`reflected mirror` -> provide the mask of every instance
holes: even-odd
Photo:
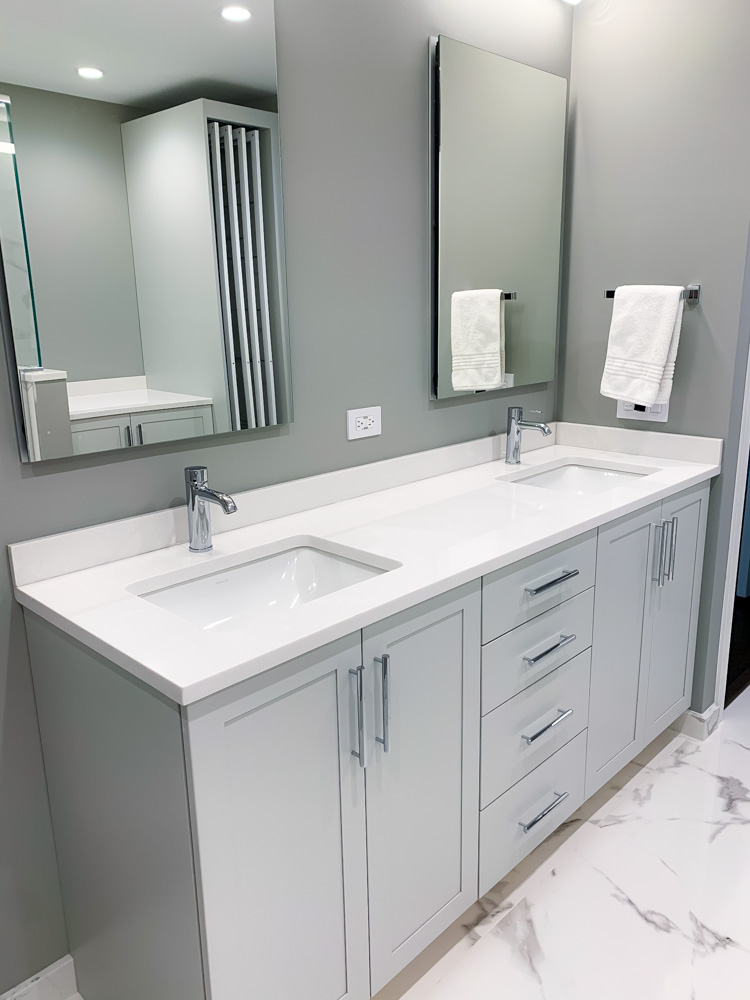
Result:
[[[433,120],[433,395],[440,399],[484,391],[538,383],[554,379],[558,313],[567,99],[567,80],[441,35],[432,46]]]
[[[248,0],[248,7],[221,8],[195,0],[170,0],[155,7],[146,0],[110,0],[100,8],[85,1],[7,0],[0,37],[0,252],[8,307],[3,329],[16,387],[24,456],[31,461],[272,426],[292,419],[278,120],[273,0]]]

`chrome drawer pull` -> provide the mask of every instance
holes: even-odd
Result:
[[[376,742],[383,745],[384,753],[390,753],[390,655],[384,653],[382,657],[374,657],[375,661],[381,665],[382,701],[383,727],[383,738],[375,736]]]
[[[563,570],[562,575],[553,580],[541,585],[537,587],[525,587],[525,592],[531,596],[536,596],[579,575],[580,571],[576,569],[571,571]]]
[[[535,665],[544,658],[549,655],[576,640],[578,636],[575,634],[565,635],[561,633],[559,641],[542,652],[534,656],[524,656],[522,660],[531,666]]]
[[[667,577],[669,581],[674,581],[675,575],[675,569],[677,545],[678,517],[674,516],[671,521],[672,525],[671,536],[669,565]]]
[[[525,741],[527,745],[530,745],[575,713],[573,709],[566,710],[558,709],[559,716],[536,733],[530,736],[522,734],[521,738]]]
[[[357,757],[361,768],[366,768],[367,764],[366,755],[366,746],[364,722],[364,665],[355,669],[350,667],[349,674],[356,678],[357,686],[356,692],[357,704],[357,720],[358,742],[358,749],[351,751],[352,756]]]
[[[555,793],[555,800],[533,819],[528,823],[519,823],[524,833],[528,833],[540,822],[544,819],[564,801],[569,797],[569,792]]]

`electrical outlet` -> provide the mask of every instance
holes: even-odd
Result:
[[[628,403],[621,401],[617,401],[617,419],[639,420],[653,422],[667,422],[669,410],[669,403],[663,404],[655,404],[649,407],[638,404]]]
[[[350,440],[381,435],[381,406],[363,408],[347,411],[347,439]]]

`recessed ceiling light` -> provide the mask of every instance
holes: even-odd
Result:
[[[571,5],[577,5],[582,1],[580,0],[565,0],[565,2]]]
[[[246,8],[238,6],[230,6],[222,9],[221,14],[224,19],[233,22],[245,22],[251,18],[251,12]]]
[[[104,74],[100,69],[93,67],[79,67],[77,71],[79,76],[85,79],[96,80],[102,78]]]

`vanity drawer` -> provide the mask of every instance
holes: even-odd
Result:
[[[482,644],[487,643],[574,596],[593,586],[595,581],[596,549],[596,531],[584,535],[546,550],[509,567],[484,577],[482,589]]]
[[[540,680],[483,718],[481,724],[481,782],[480,807],[485,808],[512,786],[531,772],[587,727],[591,660],[591,650],[587,649]]]
[[[594,598],[594,587],[586,591],[493,641],[482,648],[482,678],[481,711],[484,716],[590,646],[592,642]]]
[[[480,862],[479,895],[484,895],[531,851],[580,807],[584,800],[586,736],[585,730],[480,813]]]

